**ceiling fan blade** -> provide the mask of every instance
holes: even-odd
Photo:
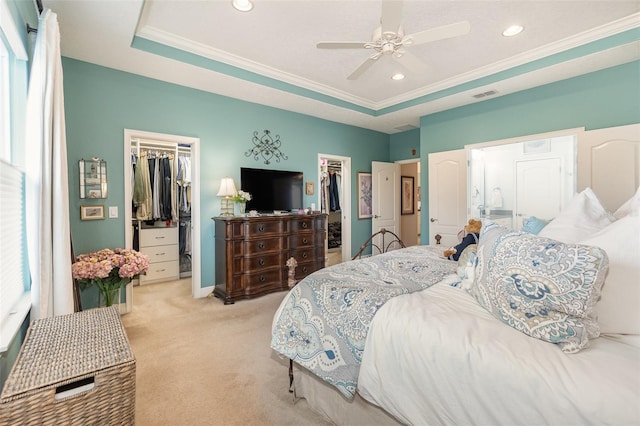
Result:
[[[374,64],[381,55],[380,53],[376,53],[376,54],[370,57],[364,62],[354,71],[346,78],[349,80],[355,80],[358,78],[367,70]]]
[[[464,35],[470,32],[470,24],[467,20],[455,23],[446,25],[407,35],[402,42],[406,45],[416,45]]]
[[[410,71],[414,73],[424,73],[426,68],[426,64],[420,60],[417,56],[408,51],[403,54],[395,59],[404,67]]]
[[[365,48],[366,42],[318,42],[316,47],[320,49],[346,49]]]
[[[401,23],[402,17],[402,1],[394,0],[382,0],[382,6],[381,21],[382,33],[388,32],[392,32],[394,33],[398,32],[399,27]]]

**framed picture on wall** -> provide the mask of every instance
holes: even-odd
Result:
[[[314,195],[314,183],[312,182],[306,182],[306,195]]]
[[[372,218],[373,215],[372,210],[372,173],[358,172],[357,176],[358,182],[358,219]]]
[[[410,215],[414,214],[414,177],[410,176],[401,176],[401,215]]]
[[[105,205],[80,205],[81,220],[96,220],[105,219]]]

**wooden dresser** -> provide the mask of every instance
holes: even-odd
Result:
[[[296,279],[298,280],[325,266],[325,236],[326,214],[314,214],[312,215],[281,215],[250,217],[215,217],[215,260],[216,280],[214,295],[222,299],[225,304],[233,303],[238,299],[255,297],[277,291],[288,290],[286,261],[292,256],[297,260]]]

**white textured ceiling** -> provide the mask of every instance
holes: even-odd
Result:
[[[62,54],[71,58],[236,98],[393,134],[406,126],[419,126],[419,116],[478,101],[472,94],[493,90],[502,95],[639,59],[640,45],[637,34],[629,36],[629,31],[640,27],[640,1],[538,1],[403,1],[402,25],[406,34],[465,20],[470,22],[471,30],[467,35],[406,48],[424,64],[420,71],[410,71],[389,56],[383,56],[356,81],[346,79],[372,52],[365,49],[336,50],[316,49],[316,43],[322,41],[370,41],[372,31],[380,24],[381,1],[354,1],[254,0],[255,8],[246,14],[233,9],[230,0],[187,1],[183,0],[142,1],[138,0],[45,0],[44,5],[57,13],[61,32]],[[514,23],[524,25],[524,32],[513,38],[502,37],[501,30]],[[195,65],[174,59],[186,52],[204,60]],[[389,78],[397,70],[408,76],[398,83]],[[614,40],[621,34],[628,34],[624,42]]]

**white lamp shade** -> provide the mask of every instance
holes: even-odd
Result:
[[[219,190],[217,194],[217,196],[221,196],[225,197],[230,196],[235,196],[237,192],[233,179],[229,177],[224,177],[221,181]]]

